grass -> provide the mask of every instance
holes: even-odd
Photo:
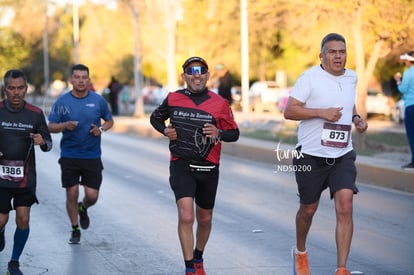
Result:
[[[296,135],[291,133],[292,132],[281,131],[278,133],[273,132],[264,130],[242,130],[240,135],[247,137],[252,138],[269,141],[281,142],[289,144],[296,144],[297,140],[297,136]]]
[[[372,156],[380,153],[389,152],[409,152],[409,148],[408,141],[406,135],[402,133],[382,132],[376,132],[374,133],[367,133],[365,139],[365,147],[361,148],[356,147],[356,152],[361,155]],[[353,139],[356,140],[355,133],[353,135]]]

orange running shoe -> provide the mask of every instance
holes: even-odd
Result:
[[[200,261],[194,260],[194,266],[196,271],[196,275],[206,275],[206,273],[203,266],[203,260]]]
[[[293,268],[293,274],[296,275],[310,275],[310,272],[308,260],[308,256],[307,252],[303,254],[296,254],[295,251],[295,247],[292,248]]]
[[[351,272],[344,267],[340,267],[336,269],[335,274],[336,275],[351,275]]]

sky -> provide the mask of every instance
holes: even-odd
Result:
[[[107,4],[107,7],[111,9],[115,9],[116,7],[117,1],[115,0],[87,0],[90,2],[96,4]],[[54,0],[52,1],[59,4],[72,3],[76,1],[77,1],[80,6],[82,4],[87,1],[85,0]]]
[[[14,16],[14,13],[13,9],[9,8],[5,8],[4,7],[0,8],[0,27],[5,26],[11,25],[10,24],[10,23]]]

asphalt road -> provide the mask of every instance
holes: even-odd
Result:
[[[91,221],[90,229],[82,232],[81,245],[69,245],[70,225],[66,214],[64,190],[60,186],[60,171],[57,163],[59,152],[58,135],[54,135],[54,149],[48,153],[37,152],[39,205],[34,206],[32,211],[30,239],[21,258],[21,268],[25,275],[43,274],[64,275],[104,275],[108,274],[167,275],[184,274],[184,267],[176,231],[177,215],[173,195],[168,184],[168,153],[166,140],[142,138],[131,135],[107,132],[103,138],[104,181],[98,204],[89,210]],[[219,187],[211,237],[205,252],[205,268],[208,275],[292,274],[290,250],[295,241],[294,219],[298,205],[294,175],[289,172],[275,172],[274,164],[260,162],[223,155]],[[405,193],[359,183],[360,193],[355,198],[355,233],[348,265],[351,270],[362,270],[367,275],[388,275],[413,274],[414,264],[410,255],[414,255],[413,221],[414,205],[413,194]],[[334,235],[335,222],[333,204],[325,192],[308,239],[308,248],[312,273],[318,275],[333,274],[336,263]],[[13,211],[6,232],[6,248],[0,255],[0,273],[5,271],[11,252],[12,235],[15,229]]]

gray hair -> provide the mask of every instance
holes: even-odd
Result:
[[[346,44],[345,38],[341,35],[337,33],[329,33],[322,39],[320,49],[321,54],[323,50],[323,48],[327,42],[334,41],[340,41],[345,43]]]

